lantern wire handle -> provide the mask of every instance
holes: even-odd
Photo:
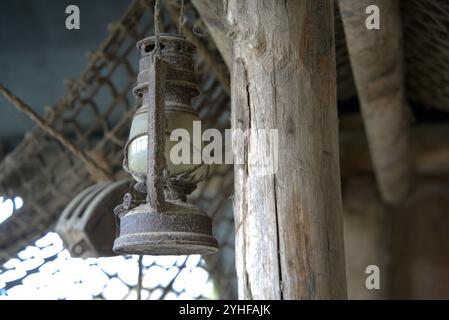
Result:
[[[184,0],[181,0],[181,4],[179,17],[178,28],[178,34],[181,35],[182,33],[182,29],[184,22]]]

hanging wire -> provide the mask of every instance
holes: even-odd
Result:
[[[179,17],[178,28],[178,34],[181,35],[182,33],[182,29],[184,22],[184,0],[181,0],[181,4]]]
[[[138,274],[137,293],[137,300],[141,300],[142,299],[141,294],[142,288],[143,270],[143,256],[141,255],[139,255],[138,261],[138,265],[139,269]]]
[[[159,32],[160,34],[159,28],[160,8],[160,0],[156,0],[155,2],[154,11],[154,22],[155,42],[155,51],[156,55],[159,55],[160,53]]]

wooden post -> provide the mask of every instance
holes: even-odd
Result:
[[[411,173],[411,164],[408,146],[408,127],[406,113],[406,105],[403,81],[402,33],[399,6],[399,0],[339,0],[340,10],[342,17],[351,64],[366,129],[372,159],[380,192],[385,203],[394,205],[401,201],[406,195],[410,187]],[[368,29],[365,22],[369,16],[365,9],[370,5],[376,5],[379,9],[380,29]]]
[[[233,59],[231,63],[232,125],[233,129],[252,130],[246,139],[233,139],[235,163],[235,187],[234,206],[236,229],[236,260],[239,285],[239,297],[245,299],[321,299],[346,298],[346,291],[339,164],[337,107],[336,102],[336,74],[334,42],[333,0],[276,1],[228,0],[224,8],[233,44]],[[262,158],[254,129],[278,129],[278,165],[276,174],[263,174],[255,164]],[[239,158],[243,158],[243,164],[237,164]]]

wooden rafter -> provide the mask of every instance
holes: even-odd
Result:
[[[403,67],[401,19],[398,0],[339,0],[339,4],[352,68],[373,163],[379,189],[384,202],[393,205],[399,203],[406,195],[410,187],[411,175],[411,166],[408,136],[407,105],[405,98],[405,91],[403,83]],[[370,5],[375,5],[379,8],[380,22],[380,29],[368,29],[365,23],[368,16],[365,9]]]

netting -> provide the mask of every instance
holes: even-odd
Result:
[[[406,1],[401,1],[403,21],[404,39],[404,49],[406,64],[406,77],[407,93],[410,99],[414,100],[427,107],[434,107],[449,111],[449,3],[444,0],[408,0]]]
[[[68,251],[64,249],[62,241],[56,233],[50,232],[27,247],[18,254],[16,258],[11,259],[4,264],[5,271],[0,274],[0,299],[6,298],[21,299],[106,299],[111,300],[124,299],[137,300],[139,265],[138,256],[120,256],[104,258],[92,258],[84,259],[71,257]],[[206,263],[199,255],[194,256],[143,256],[142,261],[142,278],[141,299],[209,299],[218,297],[218,288],[207,269]]]

